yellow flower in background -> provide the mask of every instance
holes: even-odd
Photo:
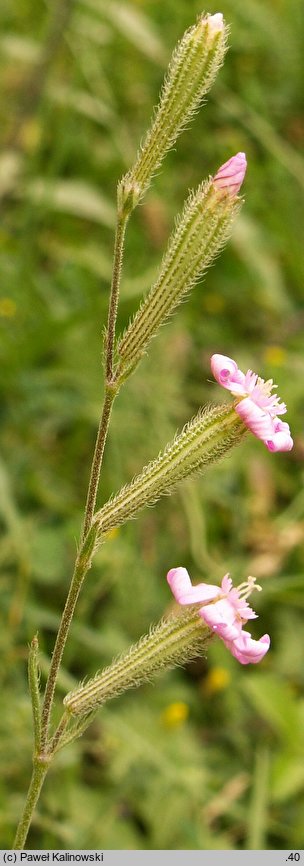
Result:
[[[203,684],[203,688],[204,692],[210,695],[223,690],[227,688],[230,684],[231,678],[230,672],[226,669],[221,667],[214,667],[209,671],[207,676]]]
[[[277,345],[273,345],[267,347],[264,352],[264,357],[265,361],[271,365],[281,366],[286,362],[287,356],[285,349]]]
[[[114,527],[108,532],[106,536],[107,540],[114,540],[118,535],[120,530],[119,527]]]
[[[173,702],[167,706],[162,715],[162,720],[165,726],[169,728],[175,728],[181,725],[185,722],[189,715],[189,706],[184,702]]]
[[[22,127],[20,135],[22,145],[27,152],[35,152],[40,143],[42,134],[42,128],[40,122],[35,118],[31,118],[26,120]]]
[[[0,317],[5,318],[11,318],[15,316],[17,308],[16,302],[7,297],[2,297],[4,298],[0,298]]]

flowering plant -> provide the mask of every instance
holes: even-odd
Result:
[[[257,438],[261,439],[271,452],[292,450],[293,444],[288,423],[280,420],[278,416],[286,413],[287,409],[285,403],[281,403],[277,395],[271,393],[276,387],[271,380],[265,381],[250,370],[245,374],[240,370],[233,359],[219,354],[214,354],[211,359],[211,368],[214,376],[220,385],[230,391],[235,397],[235,410],[246,426]]]
[[[250,619],[256,618],[256,614],[248,604],[246,600],[254,588],[260,590],[260,586],[255,584],[255,578],[251,578],[234,588],[229,574],[224,575],[220,588],[214,585],[202,583],[192,586],[187,569],[180,567],[169,571],[167,577],[168,582],[176,600],[182,605],[200,604],[198,612],[204,621],[223,641],[232,654],[241,664],[257,663],[263,658],[270,646],[270,637],[266,634],[257,641],[252,639],[250,633],[243,630],[243,625]]]
[[[78,599],[96,551],[105,542],[111,530],[137,515],[144,506],[154,504],[159,497],[172,492],[179,483],[217,462],[243,441],[248,428],[265,443],[269,451],[288,451],[293,445],[288,425],[278,419],[287,409],[272,393],[272,382],[265,382],[250,371],[245,375],[231,358],[216,354],[211,358],[212,369],[217,381],[235,396],[234,406],[222,405],[201,409],[160,453],[100,508],[96,510],[96,500],[113,405],[122,387],[148,349],[151,341],[216,257],[228,238],[232,224],[242,204],[239,193],[246,171],[246,157],[242,151],[231,157],[189,196],[177,221],[161,263],[158,276],[122,335],[117,335],[117,315],[126,229],[131,214],[143,197],[165,155],[194,114],[214,80],[225,54],[227,30],[221,13],[199,17],[197,23],[186,32],[173,54],[158,106],[133,166],[118,184],[116,229],[104,357],[104,396],[90,476],[81,537],[72,578],[57,634],[43,695],[40,690],[39,648],[37,635],[31,642],[28,668],[34,732],[33,772],[22,816],[17,830],[14,848],[23,849],[44,780],[56,753],[86,730],[100,706],[127,689],[140,685],[159,671],[185,662],[204,651],[217,635],[242,665],[260,662],[270,646],[268,634],[256,640],[242,627],[256,616],[246,600],[255,585],[253,577],[235,589],[229,576],[225,574],[220,587],[204,582],[194,587],[185,568],[170,569],[168,582],[177,601],[185,610],[163,619],[121,657],[67,694],[54,722],[56,690],[62,659]]]

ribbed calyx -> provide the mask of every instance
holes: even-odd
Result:
[[[123,378],[134,369],[161,325],[171,314],[218,254],[228,239],[233,220],[240,207],[241,200],[228,191],[218,189],[212,179],[200,185],[195,193],[191,193],[186,202],[182,213],[177,220],[177,224],[163,259],[158,279],[149,292],[118,343],[118,352],[119,360],[117,376]]]
[[[246,429],[232,407],[220,406],[199,412],[174,439],[157,458],[147,465],[140,474],[124,487],[96,513],[93,525],[97,530],[100,542],[105,533],[134,517],[144,506],[154,504],[160,496],[170,492],[181,481],[201,471],[209,464],[216,462],[241,441]]]
[[[191,607],[177,617],[173,616],[162,621],[146,635],[126,653],[86,683],[67,695],[64,699],[64,705],[71,715],[82,715],[86,714],[125,691],[139,686],[143,683],[151,680],[160,672],[178,665],[183,664],[204,652],[213,636],[212,631],[204,625],[195,607]]]
[[[173,53],[164,84],[160,96],[160,100],[151,126],[145,138],[133,167],[121,180],[118,193],[118,206],[121,211],[131,212],[146,191],[156,170],[182,130],[186,127],[204,96],[211,87],[224,58],[227,40],[227,30],[220,12],[214,15],[200,16],[196,24],[187,30]]]

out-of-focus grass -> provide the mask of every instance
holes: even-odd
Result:
[[[80,600],[59,684],[62,694],[76,681],[106,663],[157,620],[171,603],[163,576],[173,564],[187,565],[194,579],[219,580],[228,569],[238,582],[251,572],[263,583],[264,593],[254,600],[260,615],[256,635],[268,630],[272,638],[271,651],[259,669],[242,669],[217,642],[204,659],[108,706],[83,739],[60,754],[45,788],[29,840],[30,848],[303,848],[304,767],[303,643],[302,639],[304,503],[303,486],[303,264],[300,225],[304,177],[301,57],[303,44],[301,0],[225,0],[220,7],[231,26],[230,51],[210,99],[169,157],[130,224],[119,320],[122,329],[153,278],[176,213],[189,189],[236,151],[247,152],[246,202],[228,248],[171,324],[165,328],[115,406],[100,496],[101,501],[139,470],[200,405],[223,397],[209,379],[209,354],[218,350],[278,382],[295,438],[292,454],[271,456],[251,437],[230,459],[118,532],[99,553]],[[9,846],[30,773],[31,722],[26,680],[27,642],[39,629],[44,676],[76,549],[101,398],[100,354],[111,270],[116,181],[131,163],[156,100],[165,65],[175,42],[201,9],[198,2],[86,0],[73,3],[55,5],[4,3],[2,7],[2,154],[0,162],[0,192],[2,199],[0,300],[2,413],[0,493],[2,592],[1,658],[2,662],[0,846]],[[217,4],[211,0],[207,11],[218,12]]]

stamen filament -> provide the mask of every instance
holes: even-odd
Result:
[[[237,590],[238,590],[239,598],[246,599],[249,597],[254,590],[262,591],[262,587],[256,583],[256,577],[249,576],[247,580],[238,585]]]

